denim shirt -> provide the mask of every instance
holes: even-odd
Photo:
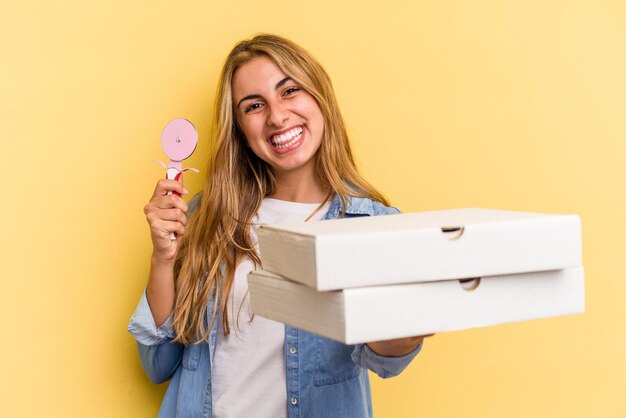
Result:
[[[405,369],[422,348],[422,343],[410,353],[402,357],[386,357],[376,354],[364,344],[346,345],[309,332],[285,325],[284,349],[286,373],[287,407],[289,418],[325,417],[360,418],[372,416],[371,398],[368,369],[383,378],[395,376]],[[151,380],[157,384],[171,379],[158,416],[160,418],[212,418],[211,362],[213,358],[217,330],[221,328],[217,322],[210,331],[209,342],[187,345],[171,342],[174,336],[173,330],[168,328],[172,321],[172,314],[161,327],[156,327],[144,292],[137,308],[130,321],[128,329],[136,340],[142,366]],[[344,217],[373,216],[399,213],[399,209],[385,206],[371,199],[352,197],[348,202]],[[336,195],[323,219],[337,219],[340,215],[341,201]],[[210,300],[207,313],[212,312],[214,300]]]

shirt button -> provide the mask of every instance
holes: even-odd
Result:
[[[294,346],[293,346],[289,348],[289,352],[292,354],[296,354],[297,352],[297,348]]]
[[[292,398],[291,396],[290,402],[292,405],[296,405],[298,402],[298,401],[297,397],[293,396]]]

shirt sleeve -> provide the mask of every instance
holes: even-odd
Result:
[[[128,326],[128,330],[139,343],[148,346],[158,345],[175,336],[173,328],[171,326],[173,319],[173,313],[171,313],[164,323],[159,327],[156,326],[152,313],[147,300],[145,289],[134,313],[131,318]]]
[[[382,378],[387,378],[395,376],[401,373],[418,354],[421,350],[423,345],[423,340],[414,350],[404,356],[396,357],[388,357],[380,355],[371,350],[366,344],[357,344],[352,354],[352,360],[361,367],[372,371]]]

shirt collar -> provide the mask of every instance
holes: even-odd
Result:
[[[357,215],[365,215],[374,216],[374,211],[371,199],[352,196],[347,196],[345,213]],[[332,200],[325,219],[334,219],[338,218],[342,208],[341,200],[337,194],[335,194]]]

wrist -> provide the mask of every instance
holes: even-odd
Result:
[[[151,258],[151,264],[152,268],[156,268],[160,269],[165,268],[169,269],[174,267],[176,259],[175,255],[173,256],[160,254],[154,251],[153,252]]]
[[[386,357],[402,357],[411,353],[422,343],[424,337],[412,337],[410,338],[392,340],[372,342],[366,344],[370,350],[379,355]]]

